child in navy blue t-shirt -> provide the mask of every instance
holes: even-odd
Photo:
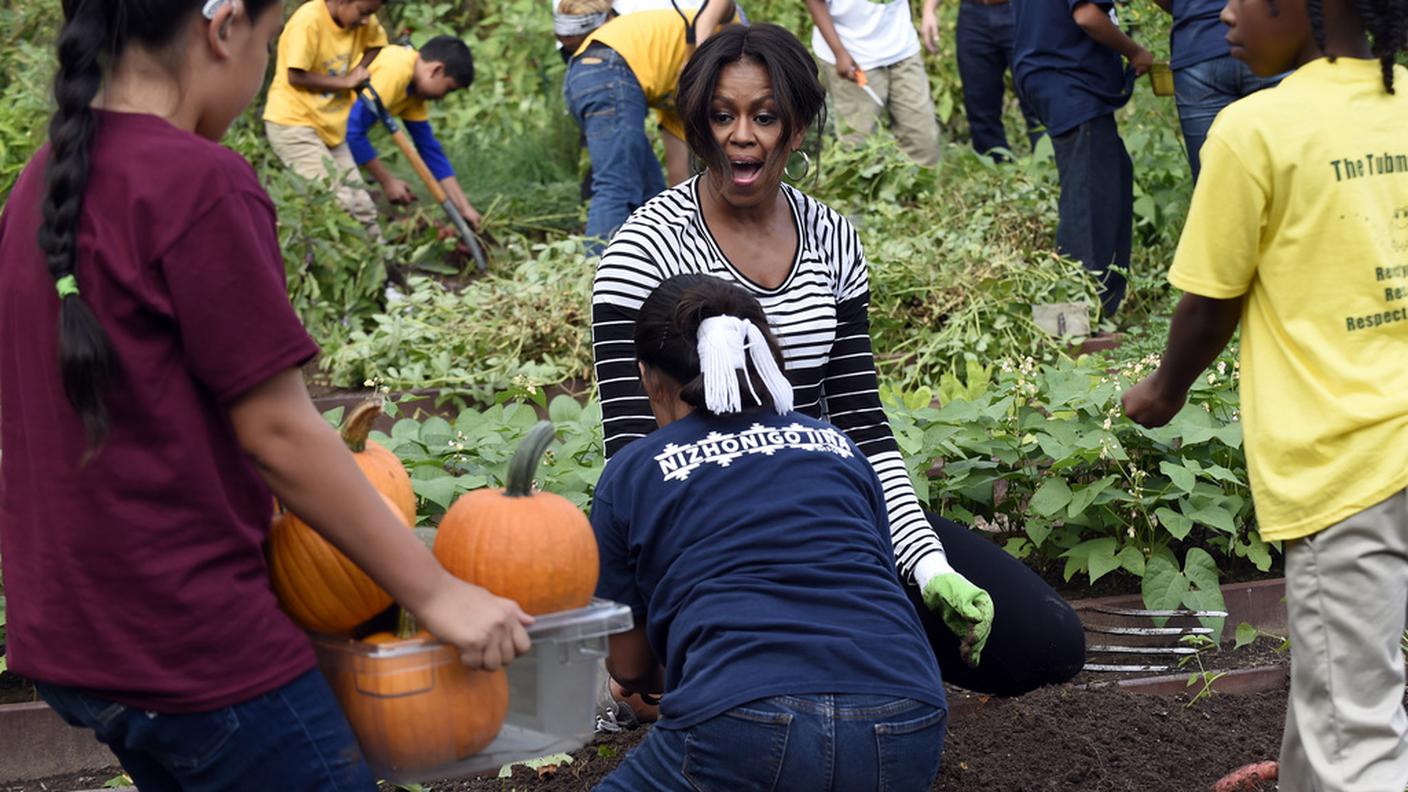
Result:
[[[1061,253],[1080,262],[1100,279],[1103,317],[1115,314],[1124,296],[1132,246],[1133,196],[1132,162],[1119,133],[1113,114],[1129,100],[1135,76],[1145,73],[1152,64],[1152,55],[1118,28],[1112,0],[1013,0],[1015,29],[1013,75],[1019,92],[1031,104],[1052,140],[1061,188],[1057,244]]]
[[[596,491],[591,518],[602,556],[598,595],[631,605],[637,616],[637,629],[612,639],[607,669],[624,690],[661,697],[661,720],[642,744],[599,788],[869,790],[928,790],[936,774],[946,727],[946,701],[932,649],[896,575],[881,484],[866,458],[840,430],[791,410],[792,388],[779,369],[781,356],[758,301],[737,286],[706,275],[681,275],[665,280],[642,305],[634,335],[644,387],[661,428],[623,449],[607,466]]]

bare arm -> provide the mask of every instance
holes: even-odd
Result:
[[[345,75],[328,75],[306,70],[293,68],[288,68],[288,77],[290,85],[298,89],[319,93],[333,93],[355,90],[357,86],[369,78],[369,73],[364,66],[358,66]]]
[[[1097,42],[1115,51],[1127,59],[1134,67],[1136,73],[1141,75],[1149,70],[1152,63],[1152,54],[1123,32],[1100,6],[1090,2],[1083,2],[1075,7],[1072,13],[1073,20],[1080,26],[1085,33]]]
[[[807,8],[823,38],[835,57],[835,66],[837,74],[847,80],[855,81],[856,63],[842,42],[835,28],[834,21],[830,13],[826,0],[807,0]]]
[[[515,603],[453,578],[438,562],[422,542],[393,514],[361,472],[337,433],[314,408],[298,368],[271,377],[230,406],[230,416],[239,440],[278,499],[369,574],[438,638],[458,647],[465,664],[494,670],[529,649],[529,641],[523,626],[533,621]]]
[[[938,45],[938,31],[937,12],[938,0],[924,0],[921,13],[920,36],[927,50],[932,54],[937,53]]]
[[[662,670],[646,638],[644,625],[638,625],[629,632],[609,636],[609,653],[605,664],[611,677],[625,690],[637,694],[655,695],[663,691],[664,682]]]
[[[1122,401],[1126,414],[1137,423],[1151,428],[1165,425],[1183,408],[1191,385],[1225,348],[1240,320],[1243,297],[1222,300],[1185,294],[1177,306],[1170,327],[1166,351],[1158,368],[1149,376],[1125,392]]]
[[[474,230],[478,231],[482,221],[480,213],[469,202],[456,177],[452,175],[439,180],[449,199]]]
[[[709,0],[696,17],[694,21],[695,34],[696,38],[695,47],[703,43],[715,32],[719,25],[732,18],[735,14],[735,8],[733,0]]]
[[[665,152],[667,176],[670,186],[676,186],[689,178],[689,152],[687,144],[674,134],[662,126],[660,130]]]

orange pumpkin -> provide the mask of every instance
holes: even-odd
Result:
[[[392,500],[397,510],[411,526],[417,521],[416,500],[410,477],[398,457],[385,447],[367,438],[375,421],[382,413],[382,402],[377,398],[358,405],[345,417],[340,432],[343,441],[352,452],[359,467],[375,489]]]
[[[295,515],[284,511],[276,516],[268,538],[268,555],[270,575],[274,590],[284,610],[304,629],[325,633],[345,633],[390,606],[394,599],[341,552]],[[399,509],[389,496],[381,495],[391,513],[400,517]]]
[[[407,639],[391,633],[377,633],[364,640],[378,647],[374,653],[352,655],[351,662],[333,676],[332,684],[369,763],[378,770],[398,777],[429,770],[470,757],[489,745],[501,729],[507,713],[509,692],[507,676],[503,668],[492,672],[465,668],[453,646],[435,644],[428,634],[420,632]]]
[[[553,425],[545,420],[534,427],[520,445],[510,463],[505,491],[482,489],[464,494],[452,505],[439,525],[433,552],[449,572],[500,596],[515,600],[527,613],[535,615],[586,606],[590,603],[598,578],[598,552],[592,528],[579,507],[557,494],[533,491],[532,483],[538,460],[554,437]]]

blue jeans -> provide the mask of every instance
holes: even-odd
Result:
[[[656,726],[620,767],[596,787],[597,792],[634,792],[645,789],[690,792],[869,792],[919,792],[930,789],[937,774],[947,723],[947,709],[913,700],[871,695],[822,695],[778,696],[754,701],[681,731]]]
[[[591,238],[589,253],[599,253],[605,242],[625,221],[634,209],[665,189],[662,168],[646,135],[644,125],[648,109],[646,98],[637,79],[624,59],[608,46],[594,44],[570,62],[564,84],[564,90],[567,106],[584,134],[592,166],[592,195],[585,234]]]
[[[1200,151],[1213,121],[1222,108],[1242,97],[1277,84],[1283,76],[1264,78],[1256,76],[1247,65],[1229,56],[1224,56],[1174,70],[1175,99],[1194,183],[1200,174]]]
[[[39,695],[71,725],[94,730],[97,739],[107,745],[142,792],[265,792],[270,789],[285,792],[374,792],[376,784],[353,733],[322,673],[313,669],[278,689],[239,704],[212,711],[192,714],[161,714],[134,709],[69,687],[38,684]]]
[[[1003,75],[1012,68],[1014,27],[1011,3],[983,5],[965,0],[960,3],[956,30],[957,60],[962,86],[965,111],[969,123],[973,148],[981,154],[988,154],[995,149],[1010,150],[1003,122],[1003,101],[1006,88]],[[1018,92],[1019,105],[1025,120],[1029,141],[1034,146],[1041,133],[1041,125],[1030,106]]]
[[[1060,187],[1057,247],[1063,255],[1078,260],[1099,279],[1102,315],[1108,319],[1117,311],[1126,291],[1126,275],[1131,260],[1133,212],[1133,164],[1119,133],[1113,114],[1104,114],[1060,135],[1053,135],[1052,140]]]

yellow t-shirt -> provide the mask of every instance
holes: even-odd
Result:
[[[1175,287],[1218,300],[1247,294],[1241,322],[1241,397],[1246,452],[1260,533],[1268,541],[1307,536],[1380,502],[1408,486],[1408,133],[1408,69],[1396,67],[1396,96],[1385,92],[1377,60],[1314,60],[1287,77],[1278,87],[1251,95],[1221,111],[1201,152],[1202,170],[1169,279]]]
[[[698,11],[684,11],[688,24],[674,9],[640,11],[616,17],[600,27],[586,38],[575,54],[580,55],[592,42],[599,42],[613,49],[624,59],[639,83],[649,105],[655,108],[659,124],[680,139],[684,138],[683,124],[675,107],[675,93],[679,77],[689,53],[687,41],[687,27],[693,23]]]
[[[345,137],[347,118],[354,99],[353,92],[315,93],[295,88],[288,81],[288,69],[293,68],[329,75],[344,75],[360,62],[367,50],[386,46],[389,38],[375,16],[366,25],[353,29],[343,29],[333,19],[325,0],[308,0],[287,21],[279,40],[275,73],[268,95],[264,119],[273,123],[314,128],[325,143],[331,147],[341,144]]]
[[[411,94],[414,70],[419,58],[418,52],[410,47],[396,45],[384,48],[368,68],[371,75],[371,83],[389,113],[406,121],[424,121],[429,119],[428,105],[425,99]]]

